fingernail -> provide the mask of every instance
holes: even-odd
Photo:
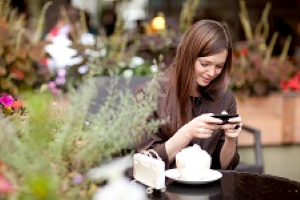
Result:
[[[239,129],[240,127],[241,126],[237,124],[233,126],[233,129]]]

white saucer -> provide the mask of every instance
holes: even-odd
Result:
[[[190,184],[204,184],[212,182],[217,180],[221,178],[223,174],[218,171],[210,169],[208,172],[206,176],[200,179],[188,180],[182,177],[181,176],[178,170],[178,169],[174,168],[176,169],[172,169],[166,170],[165,175],[167,177],[173,180],[181,183]]]

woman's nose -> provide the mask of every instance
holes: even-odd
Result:
[[[215,67],[214,66],[210,66],[207,71],[207,74],[211,77],[213,77],[215,74]]]

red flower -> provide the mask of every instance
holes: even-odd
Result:
[[[240,55],[247,56],[249,52],[247,48],[243,48],[244,49],[241,49],[240,53],[242,54]]]
[[[41,60],[41,64],[44,66],[48,66],[48,58],[44,58]]]
[[[18,110],[19,109],[24,105],[22,101],[18,100],[16,100],[16,102],[15,100],[11,106],[13,109]]]
[[[289,83],[287,83],[290,88],[295,91],[300,90],[300,86],[298,77],[296,76],[294,77],[287,82]]]
[[[281,87],[284,92],[287,92],[291,90],[296,91],[300,91],[300,71],[298,71],[297,74],[288,80],[284,81],[282,80],[280,84]]]
[[[25,76],[24,72],[19,69],[15,66],[14,66],[10,69],[10,73],[15,76],[13,77],[16,78],[18,80],[22,80],[26,77]]]
[[[285,92],[289,92],[289,88],[286,81],[282,80],[281,79],[280,85],[284,93]]]

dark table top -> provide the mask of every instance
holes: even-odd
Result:
[[[236,200],[234,199],[243,200],[251,199],[258,200],[275,200],[279,199],[288,200],[300,200],[300,183],[283,178],[264,174],[255,174],[231,171],[221,171],[223,176],[221,179],[211,183],[198,185],[191,185],[183,184],[167,180],[166,184],[167,188],[166,192],[162,193],[158,191],[154,191],[154,193],[149,196],[149,199],[154,200],[154,199],[161,200],[220,200]]]

